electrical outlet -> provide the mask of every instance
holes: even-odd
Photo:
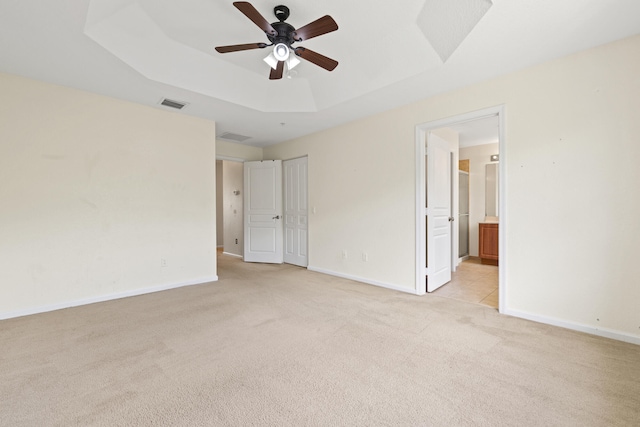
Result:
[[[362,261],[364,262],[368,262],[368,254],[367,252],[363,252],[362,255]]]
[[[167,267],[167,263],[166,259],[162,258],[160,262],[161,267]]]
[[[235,244],[238,244],[238,239],[235,239]]]

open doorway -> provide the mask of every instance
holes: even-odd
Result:
[[[457,167],[458,181],[458,214],[454,223],[458,231],[458,267],[452,275],[451,281],[434,292],[435,295],[486,305],[497,309],[499,301],[498,276],[498,239],[490,239],[491,227],[497,227],[499,223],[498,209],[499,203],[498,191],[499,175],[497,171],[499,163],[499,126],[498,115],[452,124],[449,128],[457,134],[458,144],[458,163]]]
[[[217,159],[216,164],[216,197],[217,201],[216,218],[217,240],[218,252],[237,257],[242,257],[243,251],[243,162],[234,160],[227,160]]]
[[[504,179],[494,181],[492,198],[495,211],[487,210],[485,206],[488,195],[485,170],[487,163],[496,166],[497,176],[504,177],[504,163],[498,161],[498,155],[504,153],[504,116],[503,107],[497,107],[416,126],[417,183],[416,260],[416,292],[421,295],[426,292],[430,273],[428,250],[433,245],[428,245],[429,213],[434,214],[433,203],[429,208],[429,195],[427,191],[428,140],[433,134],[442,135],[442,128],[455,135],[450,145],[451,155],[451,180],[449,192],[452,198],[450,217],[451,237],[450,254],[452,275],[450,285],[445,285],[434,291],[450,297],[458,296],[464,300],[474,299],[477,303],[486,298],[485,305],[491,305],[503,311],[506,289],[503,272],[506,261],[504,257]],[[499,266],[484,265],[480,257],[480,224],[489,221],[495,229],[496,257],[500,259]],[[469,210],[465,213],[465,206],[459,199],[461,182],[469,178]],[[461,172],[459,160],[468,160],[468,171]],[[465,299],[463,286],[475,283],[477,287],[469,289]]]
[[[246,215],[252,205],[252,198],[246,199],[249,182],[245,178],[245,168],[253,163],[261,164],[269,161],[259,161],[253,162],[230,158],[218,158],[216,164],[216,177],[217,209],[216,213],[217,249],[218,254],[229,255],[245,259],[246,231]],[[308,263],[308,166],[307,156],[282,161],[283,179],[273,184],[282,189],[282,203],[278,202],[274,207],[277,211],[269,219],[284,223],[283,234],[284,244],[279,257],[284,257],[284,263],[306,267]],[[264,191],[259,191],[258,203],[264,195]]]

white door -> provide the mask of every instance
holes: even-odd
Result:
[[[308,228],[307,165],[308,167],[307,157],[296,159],[283,161],[284,185],[284,262],[304,267],[308,265],[307,245],[308,235]]]
[[[278,160],[244,162],[244,262],[250,262],[283,263],[282,192],[282,162]]]
[[[451,280],[451,246],[452,242],[451,187],[451,151],[447,142],[429,131],[427,139],[426,158],[427,179],[427,292],[432,292]]]

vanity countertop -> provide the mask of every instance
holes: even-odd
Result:
[[[483,221],[480,221],[480,223],[491,224],[495,224],[499,223],[499,218],[496,216],[486,216]]]
[[[484,221],[480,221],[480,224],[497,224],[500,222],[498,217],[496,216],[485,216],[484,219]]]

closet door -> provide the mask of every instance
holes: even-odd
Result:
[[[278,160],[269,160],[267,161],[244,162],[244,169],[244,262],[283,263],[282,192],[282,162]]]
[[[283,161],[284,185],[284,262],[304,267],[308,267],[308,198],[307,194],[308,164],[307,157]]]

